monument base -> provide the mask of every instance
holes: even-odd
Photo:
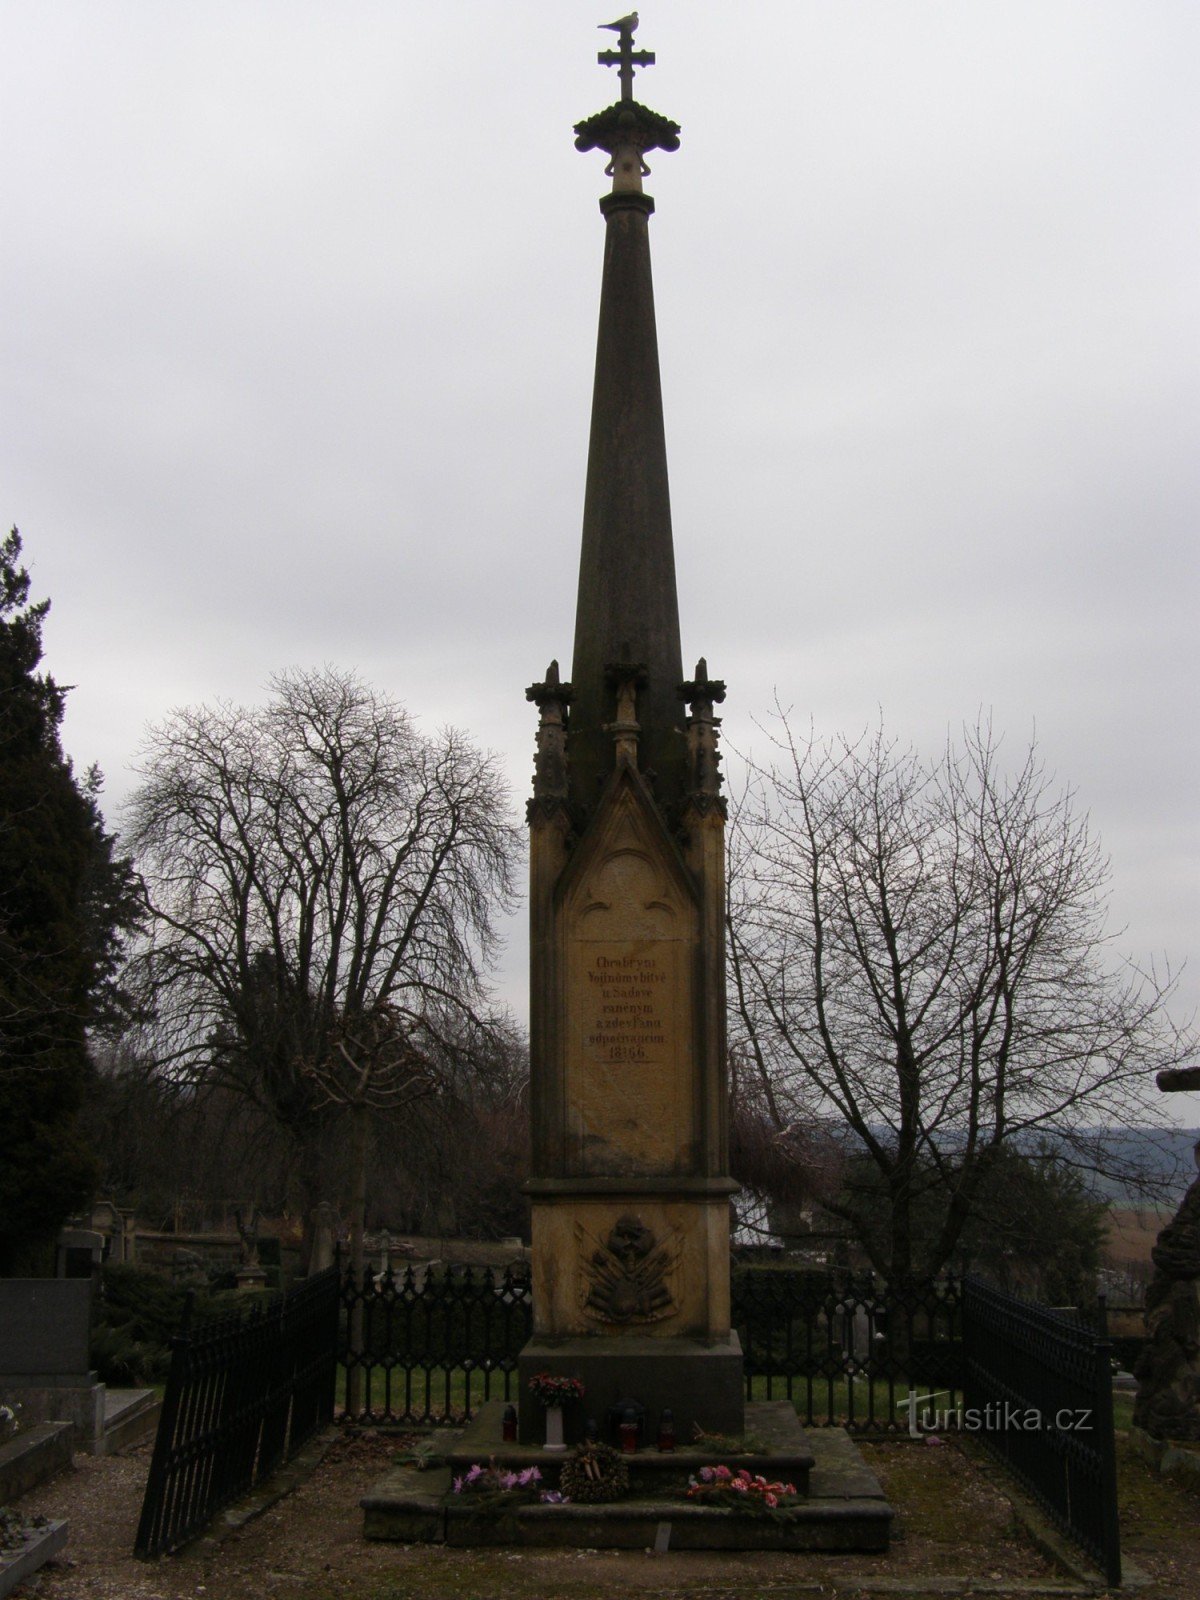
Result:
[[[544,1409],[531,1398],[528,1380],[541,1371],[581,1379],[586,1389],[582,1403],[566,1407],[564,1420],[567,1445],[581,1441],[587,1419],[595,1418],[602,1439],[610,1440],[610,1410],[621,1401],[632,1400],[644,1407],[645,1444],[654,1444],[662,1410],[672,1411],[677,1439],[682,1443],[692,1440],[697,1427],[706,1433],[740,1436],[744,1428],[743,1355],[736,1331],[720,1342],[638,1335],[529,1340],[518,1358],[518,1440],[523,1445],[540,1445],[544,1439]]]
[[[647,1449],[625,1458],[631,1474],[628,1495],[598,1504],[562,1504],[486,1502],[453,1491],[453,1479],[463,1477],[471,1465],[490,1463],[516,1471],[537,1465],[545,1488],[555,1488],[564,1457],[502,1440],[503,1401],[486,1402],[460,1435],[438,1438],[444,1464],[422,1470],[411,1464],[396,1465],[362,1500],[366,1539],[468,1546],[560,1547],[570,1549],[888,1551],[892,1511],[854,1441],[841,1428],[801,1429],[791,1402],[750,1403],[745,1407],[748,1451],[685,1446],[671,1455]],[[687,1498],[688,1476],[718,1462],[793,1483],[801,1496],[790,1508],[768,1516],[743,1515]]]

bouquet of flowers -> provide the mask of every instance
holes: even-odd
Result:
[[[795,1502],[798,1497],[794,1484],[769,1481],[761,1475],[752,1475],[746,1468],[736,1471],[724,1465],[702,1467],[690,1479],[686,1497],[725,1507],[744,1514],[767,1514],[780,1510],[787,1510],[790,1502]]]
[[[493,1459],[486,1468],[478,1463],[473,1464],[466,1473],[453,1479],[452,1487],[455,1494],[485,1495],[516,1494],[531,1496],[536,1490],[541,1481],[541,1473],[536,1464],[516,1472],[498,1467]]]
[[[543,1371],[530,1378],[528,1386],[532,1396],[544,1406],[562,1406],[582,1399],[586,1389],[583,1382],[576,1378],[553,1374]]]

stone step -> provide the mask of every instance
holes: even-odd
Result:
[[[681,1550],[776,1550],[884,1552],[889,1544],[891,1512],[882,1502],[842,1500],[835,1504],[810,1500],[795,1509],[769,1515],[746,1515],[685,1500],[621,1500],[599,1505],[525,1505],[508,1514],[481,1515],[466,1504],[446,1504],[444,1542],[452,1546],[499,1546]]]
[[[596,1505],[488,1504],[453,1495],[451,1479],[476,1460],[517,1469],[536,1463],[552,1487],[560,1455],[508,1444],[487,1450],[488,1439],[471,1427],[443,1454],[449,1465],[421,1472],[410,1466],[396,1468],[363,1499],[365,1538],[409,1543],[434,1542],[452,1545],[640,1549],[755,1549],[880,1552],[888,1549],[893,1512],[854,1441],[841,1429],[800,1430],[790,1406],[785,1404],[809,1462],[807,1500],[785,1512],[755,1517],[686,1500],[681,1483],[668,1475],[719,1461],[734,1467],[757,1461],[767,1477],[794,1479],[799,1474],[783,1468],[784,1456],[773,1451],[742,1457],[707,1449],[688,1451],[689,1463],[645,1451],[628,1458],[633,1470],[631,1494],[623,1499]],[[761,1432],[755,1406],[747,1406],[747,1432]],[[776,1426],[791,1435],[780,1415]]]
[[[657,1492],[672,1484],[685,1487],[689,1476],[705,1465],[721,1463],[792,1483],[801,1495],[807,1495],[814,1458],[793,1406],[786,1401],[748,1403],[745,1408],[745,1434],[753,1446],[733,1452],[702,1442],[680,1442],[674,1452],[660,1452],[651,1446],[626,1456],[633,1491]],[[542,1446],[502,1442],[503,1401],[485,1401],[456,1441],[441,1454],[454,1473],[461,1473],[475,1463],[494,1461],[499,1466],[518,1471],[534,1464],[555,1478],[563,1456]]]

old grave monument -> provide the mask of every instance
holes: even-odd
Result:
[[[716,710],[725,694],[702,660],[684,681],[650,259],[646,155],[679,148],[679,127],[633,98],[634,68],[653,64],[653,53],[633,48],[636,13],[612,25],[619,40],[598,59],[620,69],[621,100],[575,127],[577,148],[605,152],[613,188],[601,198],[605,244],[571,681],[553,663],[526,692],[539,714],[530,825],[532,1216],[533,1334],[518,1357],[517,1421],[504,1401],[486,1401],[444,1454],[442,1478],[399,1466],[363,1500],[365,1536],[375,1539],[639,1548],[887,1549],[892,1511],[845,1432],[824,1428],[820,1442],[807,1438],[789,1401],[746,1404],[742,1352],[730,1318],[730,1196],[724,995],[724,823]],[[536,1469],[555,1494],[603,1441],[626,1452],[628,1495],[488,1508],[462,1488],[484,1465],[515,1472]],[[688,1499],[689,1476],[716,1461],[795,1485],[788,1510],[772,1521]],[[582,1401],[565,1407],[563,1455],[529,1386],[539,1374],[584,1384]],[[571,1458],[592,1422],[599,1440]]]
[[[578,1376],[587,1384],[587,1413],[603,1419],[621,1399],[673,1411],[677,1429],[742,1432],[742,1358],[729,1310],[729,1199],[724,1010],[723,819],[715,711],[725,692],[700,663],[689,682],[683,674],[649,245],[653,201],[643,188],[647,152],[678,148],[678,126],[632,99],[632,66],[653,61],[623,30],[611,59],[622,71],[622,100],[576,127],[577,148],[607,152],[613,189],[600,200],[606,235],[571,681],[561,682],[556,662],[526,693],[540,710],[534,789],[528,809],[531,842],[532,1250],[535,1335],[520,1357],[521,1394],[537,1370]],[[544,1423],[537,1407],[523,1404],[520,1438],[533,1443]],[[570,1409],[567,1426],[583,1427],[579,1408]]]

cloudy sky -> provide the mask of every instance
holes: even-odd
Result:
[[[684,127],[680,152],[652,156],[653,248],[686,662],[701,652],[729,685],[726,733],[745,746],[776,692],[823,733],[885,725],[930,750],[984,710],[1018,753],[1035,731],[1048,767],[1075,787],[1113,859],[1112,921],[1131,954],[1190,962],[1182,1011],[1200,995],[1197,697],[1198,194],[1200,7],[1187,0],[645,0],[638,43],[659,53],[638,94]],[[277,668],[352,665],[431,724],[454,722],[503,754],[521,799],[530,773],[534,719],[521,690],[570,649],[602,239],[603,155],[574,151],[571,125],[617,97],[615,75],[595,65],[605,11],[577,0],[143,0],[0,0],[4,518],[21,526],[37,592],[52,597],[48,664],[72,692],[65,741],[78,764],[101,763],[115,820],[145,725],[181,703],[257,696]],[[515,926],[501,987],[523,1011],[523,930]],[[1172,1108],[1200,1122],[1200,1095]]]

